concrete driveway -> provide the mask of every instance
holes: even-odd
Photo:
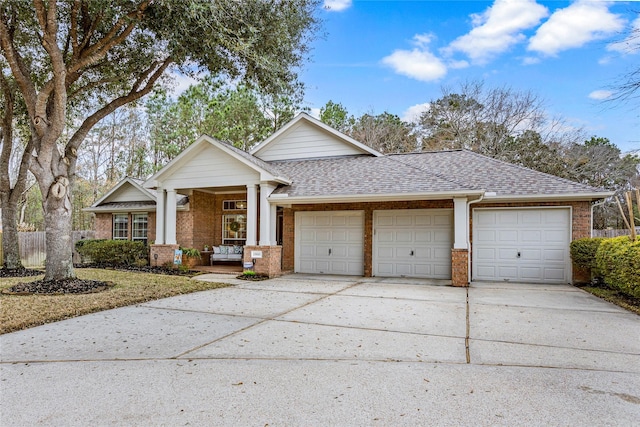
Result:
[[[443,282],[293,275],[261,282],[249,283],[213,276],[209,280],[234,282],[233,287],[197,293],[89,315],[0,336],[0,426],[60,425],[231,425],[254,426],[310,425],[640,425],[640,318],[570,286],[478,283],[467,289],[442,286]]]

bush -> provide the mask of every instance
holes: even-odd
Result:
[[[635,297],[640,298],[640,240],[632,241],[629,236],[622,236],[616,238],[606,239],[601,243],[596,254],[596,262],[597,268],[607,285],[624,293]]]
[[[592,277],[599,277],[600,275],[597,269],[596,260],[596,253],[601,243],[607,239],[599,237],[593,238],[586,238],[575,240],[570,243],[570,254],[573,262],[579,267],[588,270]]]
[[[148,248],[141,242],[137,242],[125,240],[85,239],[87,240],[81,240],[76,243],[76,249],[83,259],[88,258],[94,263],[106,265],[139,265],[142,263],[147,264],[148,254]]]

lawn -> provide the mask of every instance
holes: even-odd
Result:
[[[192,280],[188,277],[101,269],[76,269],[76,274],[82,279],[106,281],[114,283],[114,286],[105,291],[90,294],[40,295],[10,295],[0,294],[0,334],[6,333],[103,310],[135,304],[166,297],[229,286],[225,284]],[[0,289],[6,289],[20,282],[26,282],[43,279],[43,275],[17,278],[2,278]]]

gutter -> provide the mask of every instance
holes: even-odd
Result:
[[[471,283],[472,273],[471,254],[472,256],[470,233],[471,233],[470,226],[470,220],[472,219],[471,206],[473,204],[481,202],[484,198],[484,192],[479,198],[471,201],[467,202],[467,210],[469,217],[466,223],[467,242],[468,258],[468,283]]]

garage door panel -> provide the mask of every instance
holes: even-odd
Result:
[[[546,282],[567,283],[570,271],[568,252],[571,231],[570,208],[525,208],[483,209],[474,209],[473,252],[472,256],[473,270],[472,280],[506,280],[541,283]],[[497,239],[491,239],[492,233],[496,233]]]
[[[296,212],[295,216],[296,238],[295,271],[305,273],[344,274],[363,275],[363,252],[364,216],[362,211],[334,211],[332,212]]]
[[[416,210],[376,211],[374,215],[374,247],[373,274],[379,276],[398,276],[436,278],[442,278],[447,279],[451,277],[451,251],[453,231],[453,211],[448,209]]]

